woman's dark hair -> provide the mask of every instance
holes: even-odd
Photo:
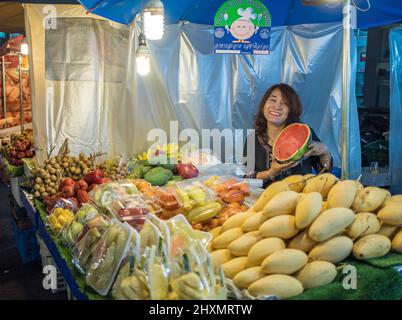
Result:
[[[272,86],[266,91],[259,105],[258,111],[256,115],[255,120],[254,126],[256,131],[256,135],[259,136],[263,135],[266,131],[267,126],[267,122],[264,113],[264,107],[268,99],[274,90],[279,89],[281,92],[283,98],[286,102],[289,109],[289,114],[286,123],[286,125],[293,123],[300,122],[300,117],[303,110],[300,99],[298,95],[294,89],[290,86],[284,83],[280,83]]]

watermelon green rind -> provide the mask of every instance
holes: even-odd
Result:
[[[312,140],[311,130],[310,129],[307,125],[299,123],[294,123],[285,128],[284,130],[294,125],[301,125],[305,126],[308,130],[308,137],[302,147],[298,150],[292,155],[286,159],[279,159],[277,155],[275,155],[275,148],[276,144],[282,133],[282,132],[279,134],[274,143],[273,150],[273,154],[276,160],[280,163],[284,163],[292,161],[298,161],[302,159],[305,154],[308,150],[308,147]]]

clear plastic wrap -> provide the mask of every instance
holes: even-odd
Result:
[[[114,287],[112,294],[115,299],[128,300],[135,300],[139,299],[144,300],[159,300],[172,299],[169,290],[170,271],[167,244],[170,238],[169,231],[165,222],[150,214],[140,234],[140,246],[136,247],[136,251],[131,253],[131,257],[125,259],[123,263]]]
[[[63,231],[67,229],[73,221],[75,217],[74,213],[77,209],[76,205],[71,201],[66,199],[60,198],[56,202],[53,208],[50,213],[47,217],[47,226],[58,236],[63,233]]]
[[[132,292],[127,288],[127,282],[125,279],[132,276],[135,270],[135,267],[140,256],[140,237],[138,232],[134,228],[133,231],[129,249],[127,255],[123,259],[115,281],[112,290],[112,297],[117,300],[128,300],[132,299]]]
[[[63,231],[62,237],[63,241],[67,246],[71,247],[77,244],[85,235],[90,229],[95,228],[106,228],[109,223],[109,219],[102,214],[93,206],[89,204],[84,204],[76,213],[73,221],[68,228]]]
[[[169,228],[171,241],[170,255],[174,257],[182,252],[186,247],[191,246],[192,243],[199,241],[206,247],[212,239],[212,235],[209,233],[196,230],[193,229],[187,220],[183,215],[178,215],[166,221]]]
[[[228,176],[223,176],[219,177],[217,176],[213,176],[203,181],[203,184],[207,186],[213,190],[224,202],[229,203],[237,202],[239,203],[243,203],[245,199],[250,193],[250,187],[247,181],[239,178]]]
[[[109,227],[109,224],[106,228],[100,227],[96,227],[89,229],[77,244],[73,248],[71,252],[73,265],[82,275],[86,276],[88,269],[89,269],[92,258],[96,251],[94,250],[98,243]]]
[[[131,195],[119,197],[116,197],[108,208],[108,211],[121,221],[126,222],[136,229],[136,230],[140,231],[145,221],[147,213],[158,214],[162,212],[162,210],[153,200],[138,194],[134,194],[136,195]]]
[[[205,187],[200,181],[196,180],[189,180],[185,181],[181,181],[176,183],[174,189],[176,197],[181,207],[189,211],[194,208],[203,205],[207,202],[216,200],[216,196],[210,189]]]
[[[92,251],[92,255],[86,277],[86,283],[103,296],[107,295],[114,281],[122,260],[129,250],[133,229],[126,224],[124,224],[117,220],[113,219],[110,226],[103,235],[100,241],[97,242]]]
[[[100,185],[95,186],[95,187],[89,194],[91,201],[100,208],[104,210],[108,209],[112,203],[114,199],[117,199],[129,195],[138,194],[138,190],[132,182],[128,180],[123,180],[116,182],[111,182]]]

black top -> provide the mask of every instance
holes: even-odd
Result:
[[[264,171],[270,168],[272,161],[272,147],[267,142],[267,137],[258,137],[255,133],[255,153],[254,157],[255,161],[255,166],[254,171],[250,172],[245,176],[248,178],[253,178],[255,179],[258,172]],[[330,171],[332,170],[332,157],[330,168],[324,168],[321,163],[318,156],[312,156],[305,159],[301,159],[296,167],[290,169],[285,171],[280,174],[273,180],[268,179],[264,181],[264,188],[274,181],[281,180],[286,177],[292,175],[298,174],[303,175],[315,172]],[[310,128],[312,136],[312,141],[320,142],[320,140],[317,136],[312,128]],[[246,142],[243,153],[248,162],[249,157],[247,154],[247,143],[249,138],[253,138],[249,136]],[[247,161],[245,164],[247,165]]]

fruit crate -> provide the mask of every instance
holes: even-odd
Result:
[[[40,258],[39,247],[35,236],[36,232],[36,229],[32,227],[23,229],[18,226],[16,219],[12,216],[12,224],[17,248],[22,261],[25,264],[34,261],[38,260]]]
[[[57,282],[56,289],[51,289],[52,293],[56,293],[64,291],[68,290],[67,289],[67,285],[64,279],[62,274],[59,270],[52,256],[45,243],[39,235],[38,233],[36,236],[39,244],[39,250],[41,258],[42,266],[43,269],[46,266],[50,265],[55,267],[57,271]]]

